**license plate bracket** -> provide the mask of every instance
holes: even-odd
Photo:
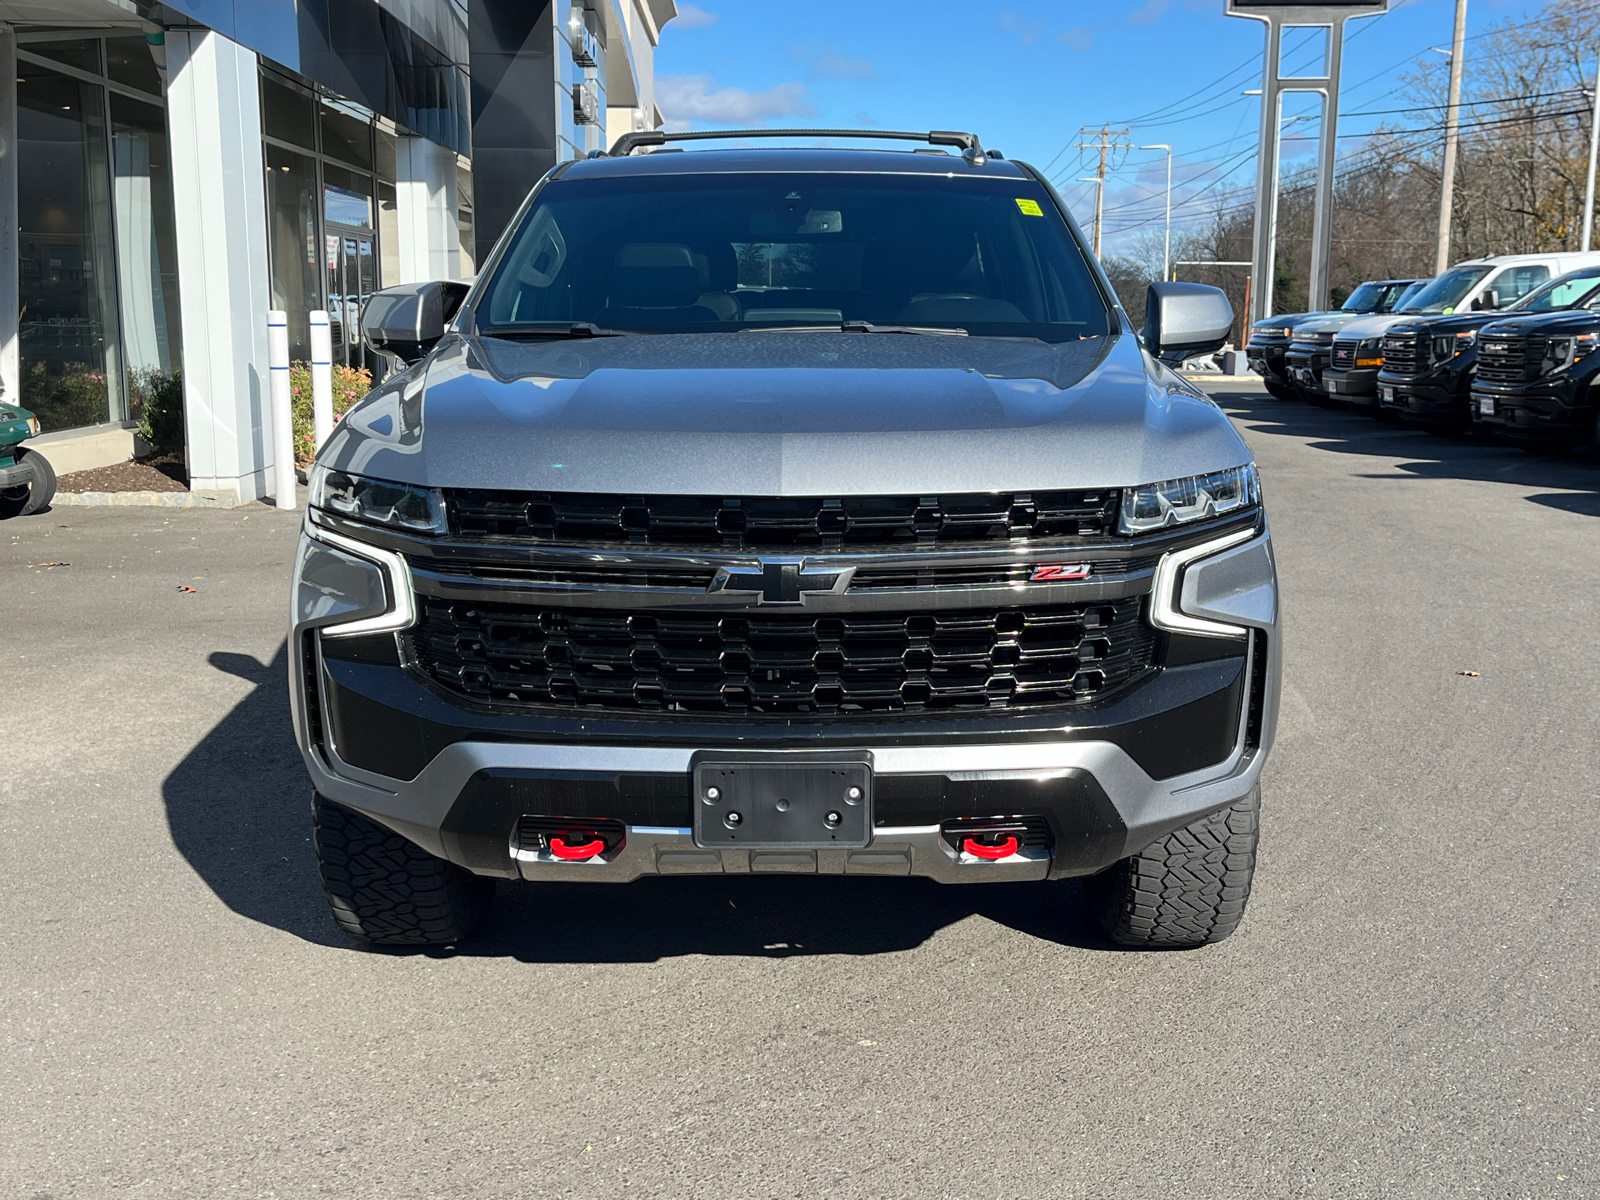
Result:
[[[867,756],[792,757],[723,755],[712,753],[697,754],[691,762],[694,798],[693,833],[697,846],[722,849],[785,849],[864,848],[872,841],[873,771]]]
[[[1395,387],[1388,385],[1384,385],[1381,390],[1383,403],[1392,404],[1395,402]]]

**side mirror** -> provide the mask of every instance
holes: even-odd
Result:
[[[1501,306],[1501,298],[1498,289],[1490,289],[1488,293],[1487,307],[1492,310],[1498,310]]]
[[[431,281],[386,288],[374,293],[365,304],[361,317],[361,336],[367,346],[375,352],[392,355],[407,364],[415,363],[427,355],[443,336],[446,325],[460,307],[468,291],[467,283],[452,281]]]
[[[1178,282],[1154,282],[1149,285],[1145,323],[1142,339],[1148,353],[1173,367],[1190,358],[1221,349],[1231,333],[1235,313],[1222,289],[1206,285]]]

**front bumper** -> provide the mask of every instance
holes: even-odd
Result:
[[[1378,380],[1379,401],[1383,409],[1415,424],[1442,426],[1464,426],[1469,422],[1468,397],[1452,388],[1449,376],[1438,371],[1426,375],[1408,376],[1380,374]]]
[[[1594,408],[1571,404],[1575,389],[1570,380],[1548,382],[1540,380],[1521,388],[1491,385],[1475,381],[1471,389],[1470,416],[1474,426],[1499,431],[1511,437],[1531,442],[1546,442],[1557,445],[1576,445],[1588,439],[1595,420]]]
[[[669,719],[580,710],[509,713],[473,707],[430,686],[402,663],[394,634],[324,639],[312,620],[295,625],[291,639],[291,683],[296,733],[314,787],[327,798],[364,813],[439,856],[484,875],[582,882],[627,881],[650,874],[779,872],[918,875],[946,882],[993,882],[1093,874],[1200,816],[1234,803],[1255,787],[1275,729],[1280,675],[1275,574],[1269,533],[1264,528],[1168,555],[1153,577],[1151,602],[1175,627],[1219,621],[1245,631],[1235,636],[1170,632],[1185,647],[1150,677],[1089,710],[1009,710],[997,717],[843,718],[780,721]],[[872,840],[863,850],[718,850],[694,844],[690,760],[699,750],[734,749],[784,756],[830,749],[871,758],[876,790]],[[618,844],[586,862],[563,861],[518,839],[521,819],[533,815],[615,822],[626,832]],[[999,816],[1034,816],[1048,825],[1048,839],[994,862],[959,853],[946,831],[948,821]]]
[[[1331,361],[1331,350],[1318,350],[1314,352],[1291,348],[1286,358],[1286,374],[1303,393],[1319,396],[1329,395],[1322,379]]]
[[[1342,370],[1331,367],[1323,372],[1322,381],[1329,395],[1353,405],[1372,406],[1378,403],[1377,381],[1378,371],[1374,368],[1361,368]]]
[[[1288,346],[1288,342],[1261,342],[1253,340],[1246,345],[1246,354],[1250,369],[1269,382],[1285,385],[1290,383],[1286,371],[1285,357]]]

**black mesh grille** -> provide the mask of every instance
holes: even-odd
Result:
[[[1419,365],[1419,340],[1416,333],[1389,334],[1384,340],[1384,370],[1391,373],[1403,375],[1412,375],[1417,373]]]
[[[452,490],[446,493],[451,532],[458,536],[484,536],[550,543],[671,545],[740,548],[936,545],[1109,535],[1115,530],[1117,494],[1113,491],[1068,491],[960,495],[817,498],[733,498]]]
[[[420,621],[407,637],[416,666],[438,684],[465,697],[498,706],[542,705],[780,716],[850,712],[913,712],[962,708],[1000,708],[1089,702],[1134,679],[1151,666],[1156,638],[1141,616],[1142,597],[1085,605],[886,614],[638,613],[443,601],[419,595]]]
[[[1481,338],[1478,353],[1477,378],[1482,381],[1496,383],[1523,383],[1537,378],[1545,350],[1545,339],[1541,337],[1507,336],[1499,335]]]

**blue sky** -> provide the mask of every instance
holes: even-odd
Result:
[[[1121,0],[975,4],[953,0],[703,0],[679,5],[680,16],[665,27],[656,58],[658,104],[677,128],[793,126],[969,129],[1008,155],[1045,166],[1085,224],[1093,210],[1093,186],[1074,182],[1091,172],[1071,144],[1080,125],[1133,125],[1133,144],[1172,143],[1176,198],[1195,197],[1175,214],[1174,226],[1196,218],[1220,191],[1253,183],[1260,101],[1240,93],[1260,86],[1263,25],[1223,16],[1224,0]],[[1401,77],[1423,61],[1442,61],[1429,47],[1450,45],[1455,0],[1391,0],[1389,15],[1351,22],[1346,37],[1340,134],[1358,134],[1382,122],[1431,124],[1433,117],[1381,111],[1402,108]],[[1165,155],[1133,150],[1110,177],[1106,199],[1107,251],[1163,223]],[[1541,5],[1535,0],[1470,0],[1468,35]]]

